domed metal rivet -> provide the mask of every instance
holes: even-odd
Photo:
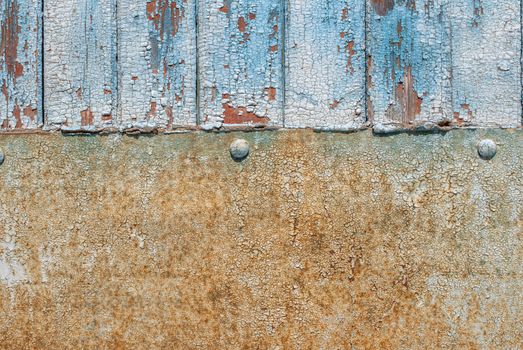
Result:
[[[4,161],[5,157],[3,152],[4,151],[0,150],[0,165],[2,165]]]
[[[230,148],[230,153],[232,158],[237,161],[240,161],[244,159],[249,155],[250,149],[249,143],[246,140],[242,139],[236,139],[231,143]]]
[[[490,160],[494,158],[497,152],[497,147],[496,143],[492,140],[488,139],[486,139],[479,142],[477,147],[479,156],[483,159],[486,160]]]

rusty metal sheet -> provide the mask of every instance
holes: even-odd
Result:
[[[0,147],[6,158],[0,169],[0,339],[3,348],[65,348],[314,349],[514,349],[523,348],[523,211],[523,135],[521,131],[459,131],[445,133],[376,137],[368,131],[351,134],[292,131],[211,134],[195,133],[149,137],[109,136],[65,137],[56,134],[0,136]],[[250,142],[250,156],[241,163],[230,159],[229,144],[237,137]],[[479,159],[476,148],[478,141],[488,137],[498,143],[498,154],[490,161]]]

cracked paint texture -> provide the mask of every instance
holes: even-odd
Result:
[[[368,0],[369,13],[368,18],[368,103],[369,117],[374,124],[389,124],[407,128],[429,122],[445,126],[494,126],[515,127],[521,124],[521,69],[520,65],[521,37],[520,2],[515,1],[449,0],[388,1]]]
[[[520,127],[522,115],[521,54],[521,0],[366,0],[342,1],[151,0],[11,0],[0,2],[0,85],[0,129],[50,129],[98,131],[103,130],[200,128],[209,129],[232,126],[263,126],[347,130],[371,127],[381,132],[432,127]]]
[[[287,8],[286,43],[286,89],[285,126],[293,128],[308,127],[342,129],[355,129],[361,127],[366,120],[365,111],[365,0],[348,1],[318,0],[312,1],[290,0]]]
[[[40,91],[39,84],[41,84],[40,71],[39,67],[41,54],[40,44],[40,2],[36,0],[11,0],[0,2],[0,82],[1,86],[0,103],[0,130],[37,128],[42,124],[39,117]]]
[[[68,1],[52,0],[44,0],[45,14],[44,39],[44,82],[46,127],[50,129],[63,128],[61,129],[78,128],[89,129],[114,126],[116,121],[117,78],[116,57],[116,0],[72,0]]]
[[[118,19],[119,85],[119,128],[136,127],[158,127],[169,129],[178,126],[196,125],[196,10],[195,0],[118,0]]]
[[[0,148],[7,155],[0,171],[0,341],[4,348],[235,349],[428,349],[514,349],[523,348],[523,196],[523,133],[519,131],[457,131],[442,134],[376,137],[369,131],[350,134],[295,131],[220,134],[200,133],[151,137],[128,137],[118,134],[90,137],[63,137],[59,135],[0,136]],[[228,146],[236,138],[245,138],[251,145],[251,155],[241,164],[230,159]],[[498,155],[491,161],[480,160],[475,147],[479,139],[488,137],[499,143]]]
[[[283,126],[283,82],[282,53],[283,7],[281,1],[203,0],[199,4],[199,45],[200,113],[201,123],[204,128],[214,128],[223,125],[264,125]]]

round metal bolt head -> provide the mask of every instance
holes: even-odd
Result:
[[[3,151],[0,150],[0,165],[2,165],[4,161],[5,157]]]
[[[246,140],[242,139],[236,139],[231,143],[230,148],[230,152],[231,156],[234,160],[239,161],[244,159],[249,155],[250,149],[249,143]]]
[[[480,141],[477,147],[478,149],[478,153],[481,158],[485,160],[490,160],[494,158],[497,152],[497,146],[496,144],[493,140],[487,139]]]

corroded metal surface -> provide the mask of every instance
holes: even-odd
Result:
[[[523,134],[519,131],[468,131],[423,135],[372,136],[370,132],[344,134],[291,131],[215,134],[195,133],[150,137],[110,136],[66,137],[58,135],[1,135],[0,142],[6,160],[0,167],[0,339],[1,348],[256,349],[515,349],[523,347],[523,255],[522,212]],[[251,155],[241,163],[230,158],[229,145],[236,138],[245,138],[251,145]],[[486,137],[498,142],[497,156],[489,162],[477,155],[477,142]]]

